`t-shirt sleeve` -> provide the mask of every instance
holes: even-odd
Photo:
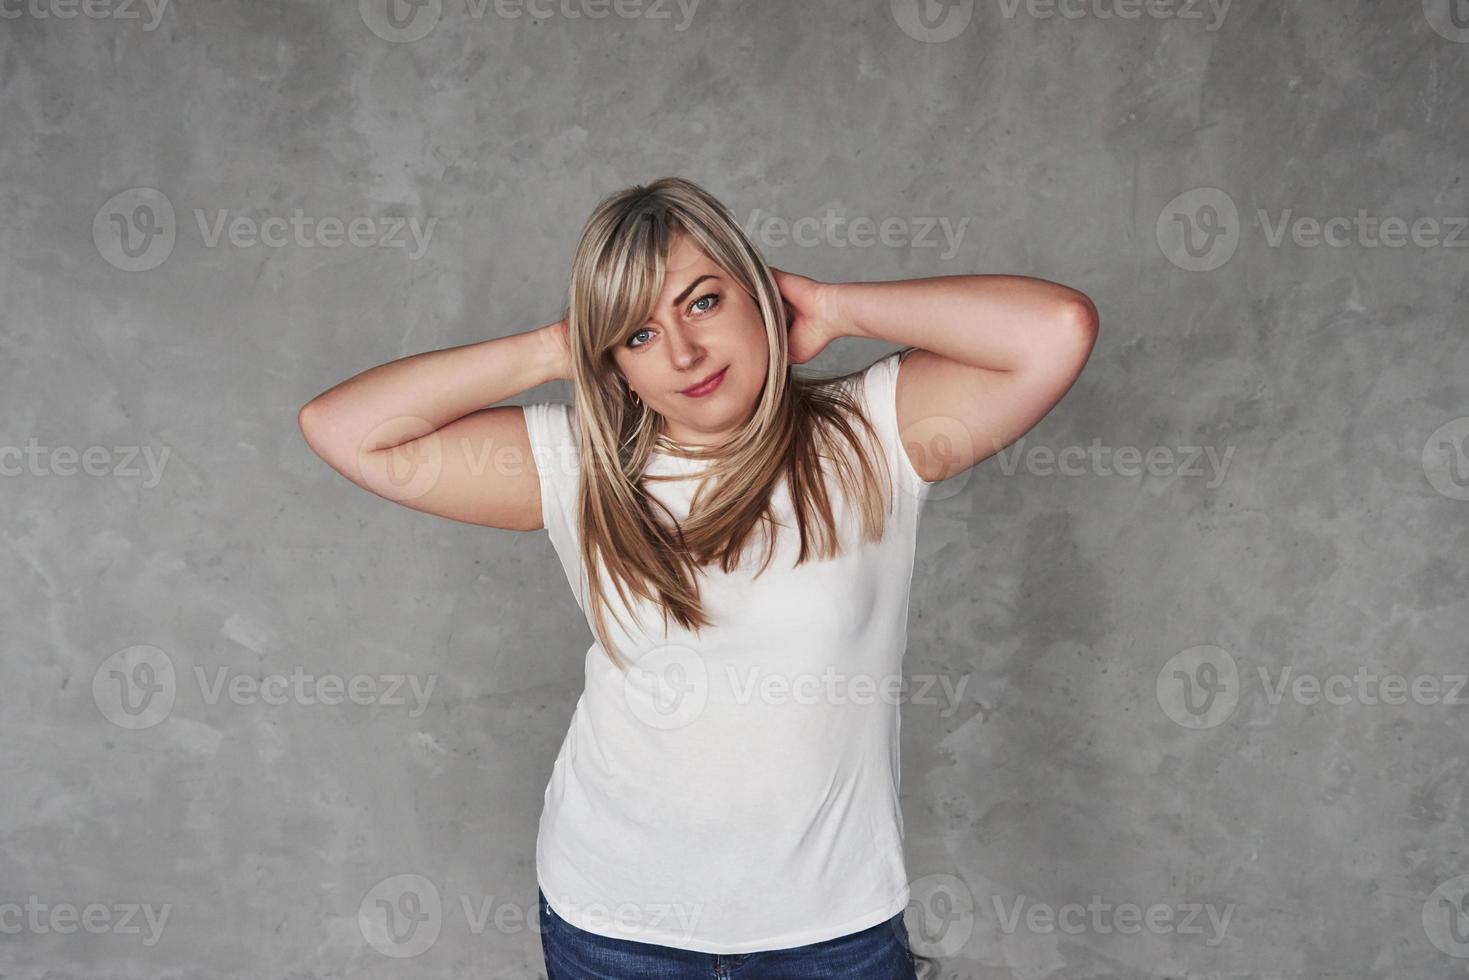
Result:
[[[572,406],[562,403],[536,403],[522,406],[533,460],[539,479],[543,525],[563,562],[578,554],[577,529],[579,465],[579,446]]]
[[[876,429],[885,449],[889,466],[898,489],[909,494],[920,502],[927,499],[936,483],[924,480],[916,471],[900,436],[896,405],[896,386],[901,360],[915,348],[906,348],[887,355],[875,362],[864,371],[862,388],[869,419]]]

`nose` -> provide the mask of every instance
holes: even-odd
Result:
[[[688,331],[675,326],[666,332],[667,341],[666,346],[673,366],[680,371],[687,370],[699,364],[705,357],[705,350]],[[690,379],[690,384],[697,379]]]

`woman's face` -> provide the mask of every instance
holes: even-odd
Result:
[[[716,445],[728,439],[752,414],[764,382],[769,353],[764,327],[755,300],[684,235],[676,235],[667,260],[664,286],[652,318],[613,352],[613,358],[634,394],[666,419],[665,436],[678,442],[701,447]],[[722,376],[711,392],[686,391],[722,371]]]

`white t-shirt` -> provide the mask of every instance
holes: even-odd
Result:
[[[579,929],[611,937],[724,954],[794,947],[844,935],[887,921],[909,902],[899,795],[901,673],[916,535],[921,506],[934,485],[919,478],[897,436],[895,387],[901,351],[879,360],[852,380],[886,451],[893,505],[881,543],[861,543],[857,515],[843,507],[835,478],[830,482],[846,551],[840,558],[791,567],[800,544],[784,480],[771,500],[781,526],[774,555],[762,575],[753,577],[767,546],[758,529],[736,571],[700,570],[700,599],[716,626],[696,635],[671,620],[666,634],[657,607],[638,600],[644,631],[625,632],[608,610],[608,628],[629,668],[621,672],[595,640],[585,656],[585,684],[545,792],[536,852],[538,883],[555,913]],[[544,525],[584,614],[588,607],[576,528],[578,467],[574,407],[556,402],[524,406],[530,442],[540,475]],[[645,482],[680,520],[687,515],[695,480]],[[705,463],[657,453],[649,471],[695,474]],[[614,589],[609,603],[634,626]]]

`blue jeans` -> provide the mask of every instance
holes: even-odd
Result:
[[[554,912],[538,888],[540,936],[548,980],[829,980],[917,980],[915,963],[901,911],[885,922],[848,935],[793,948],[734,954],[713,954],[642,942],[605,937],[575,927]]]

